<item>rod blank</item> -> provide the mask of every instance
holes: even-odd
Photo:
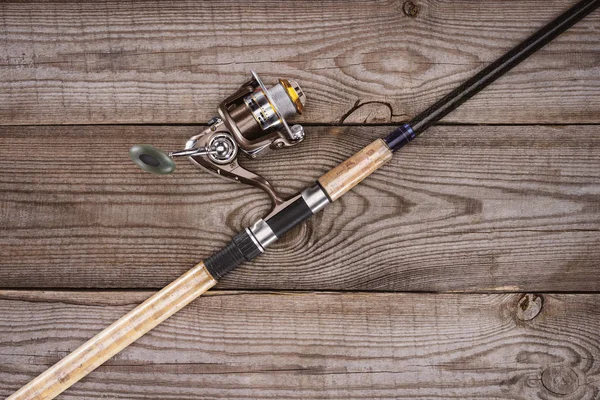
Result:
[[[600,0],[583,0],[578,3],[542,28],[520,44],[508,52],[451,92],[418,115],[409,123],[416,135],[427,129],[432,124],[438,121],[493,82],[555,38],[600,6]]]

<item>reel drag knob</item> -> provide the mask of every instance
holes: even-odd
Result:
[[[156,174],[171,174],[175,169],[175,164],[171,157],[166,153],[150,145],[144,144],[136,144],[130,148],[129,155],[133,162],[144,171]]]

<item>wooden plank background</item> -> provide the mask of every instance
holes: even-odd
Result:
[[[343,121],[356,104],[378,102],[377,112],[368,119],[392,121],[407,120],[567,8],[570,2],[562,0],[489,1],[484,2],[420,0],[413,2],[418,9],[415,18],[405,15],[405,1],[309,1],[300,3],[272,1],[254,1],[251,6],[232,1],[184,2],[53,1],[42,5],[22,2],[0,4],[0,53],[3,59],[0,80],[0,124],[204,123],[213,115],[216,105],[247,79],[249,69],[260,71],[269,82],[282,75],[298,78],[310,98],[305,121],[333,123]],[[600,123],[599,36],[600,15],[596,13],[578,24],[511,74],[449,116],[446,121],[480,123]]]
[[[110,398],[211,399],[222,398],[459,399],[600,399],[600,297],[600,12],[594,13],[415,141],[360,187],[291,233],[261,257],[226,276],[211,295],[198,300],[61,396],[66,399]],[[227,242],[233,234],[268,212],[268,198],[257,189],[223,181],[180,161],[173,176],[155,176],[140,172],[126,156],[133,143],[150,143],[168,150],[178,149],[215,113],[217,104],[243,82],[254,68],[270,83],[280,76],[298,79],[309,99],[302,121],[308,134],[302,145],[241,163],[263,174],[288,195],[302,189],[334,165],[421,110],[568,7],[570,0],[452,1],[448,0],[309,2],[125,2],[103,1],[2,2],[0,8],[0,394],[5,397],[158,289]]]
[[[316,293],[293,294],[216,292],[195,302],[142,338],[62,396],[66,399],[94,398],[199,399],[375,398],[382,399],[480,398],[511,399],[597,399],[600,379],[599,295],[544,295],[542,312],[526,322],[518,318],[519,295]],[[99,330],[149,296],[151,292],[52,292],[0,291],[0,353],[5,358],[0,368],[0,395],[7,395]],[[12,333],[16,328],[23,333],[17,337]]]

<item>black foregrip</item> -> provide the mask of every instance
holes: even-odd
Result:
[[[277,237],[280,238],[295,226],[299,224],[313,215],[313,213],[302,197],[300,197],[272,217],[265,221],[269,226]]]
[[[204,261],[205,266],[214,279],[218,280],[244,262],[249,261],[261,254],[260,250],[252,240],[245,230],[238,234],[221,250]]]
[[[261,254],[261,250],[253,240],[247,231],[245,230],[233,238],[224,248],[204,261],[205,266],[216,281],[231,271],[245,261],[249,261]],[[265,221],[278,239],[295,226],[314,215],[312,211],[305,201],[303,197],[299,197],[276,214]]]

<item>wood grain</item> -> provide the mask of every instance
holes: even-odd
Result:
[[[326,193],[330,200],[334,201],[338,199],[365,179],[391,159],[393,154],[386,144],[382,139],[377,139],[335,167],[328,171],[318,179],[320,185]]]
[[[218,283],[221,288],[328,290],[477,291],[600,291],[600,132],[597,126],[438,126],[403,149],[390,162],[351,192],[271,247],[267,253],[233,272]],[[5,127],[0,139],[0,286],[7,288],[160,288],[227,243],[234,234],[268,212],[269,198],[256,188],[228,182],[200,171],[183,160],[174,175],[156,176],[141,171],[128,159],[127,150],[132,143],[150,143],[167,150],[177,149],[202,127],[133,126]],[[390,127],[309,127],[306,141],[294,149],[282,150],[243,164],[263,174],[290,195],[313,183],[319,176],[388,131]]]
[[[297,78],[309,97],[303,119],[308,122],[382,122],[407,120],[568,8],[574,0],[472,1],[414,0],[416,15],[408,17],[404,1],[303,2],[270,0],[245,3],[230,1],[198,1],[132,2],[95,1],[1,2],[0,11],[0,124],[203,123],[215,114],[216,106],[248,78],[250,69],[258,70],[269,84],[279,77]],[[600,14],[596,11],[507,76],[448,116],[445,121],[480,123],[600,123],[600,30]]]
[[[123,315],[119,319],[77,348],[15,392],[6,400],[48,400],[54,398],[100,366],[111,358],[187,305],[192,301],[215,285],[216,281],[201,262],[182,275],[158,292],[153,294],[137,307]]]
[[[530,322],[516,318],[519,295],[433,294],[413,294],[319,293],[287,294],[216,292],[211,291],[171,318],[64,393],[61,399],[132,398],[159,399],[420,399],[594,399],[600,391],[600,295],[545,295],[542,311]],[[0,294],[0,395],[6,396],[144,298],[148,293],[122,292],[8,292]]]

